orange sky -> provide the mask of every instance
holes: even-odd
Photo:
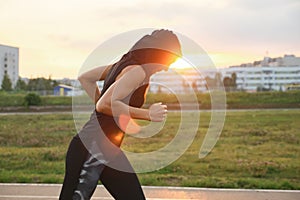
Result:
[[[8,1],[0,0],[0,44],[9,45],[19,47],[20,53],[19,71],[22,77],[46,77],[50,75],[54,78],[61,78],[66,77],[75,78],[80,68],[88,56],[96,47],[116,34],[142,28],[167,28],[183,34],[192,39],[207,52],[217,67],[225,67],[231,65],[260,60],[265,56],[276,57],[291,54],[300,55],[300,27],[296,25],[300,16],[300,2],[295,0],[275,1],[268,0],[262,1],[255,0],[251,1],[225,0],[216,1],[178,0],[171,1],[165,0],[154,0],[150,2],[135,0],[128,1],[114,0],[109,1],[95,0],[54,0],[50,1],[32,0],[12,0]]]

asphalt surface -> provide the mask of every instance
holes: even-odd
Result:
[[[158,187],[144,186],[143,189],[146,196],[147,200],[185,200],[189,199],[206,200],[300,200],[300,190],[257,190],[235,189],[221,189],[199,188],[175,187]],[[52,200],[57,199],[61,188],[61,184],[0,184],[0,200]],[[103,186],[99,185],[96,190],[93,196],[92,200],[113,200],[113,199]]]

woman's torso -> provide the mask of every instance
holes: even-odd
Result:
[[[119,117],[107,115],[103,113],[96,111],[97,118],[100,125],[105,134],[110,140],[113,143],[118,146],[120,146],[124,136],[124,132],[119,128],[118,123]],[[126,54],[119,62],[113,65],[105,80],[104,81],[104,85],[101,94],[101,96],[112,86],[114,82],[118,80],[126,72],[126,68],[133,65],[135,65],[138,63],[132,59],[126,59]],[[121,101],[130,106],[136,107],[140,107],[144,104],[146,92],[147,92],[149,79],[147,72],[146,73],[146,77],[143,83]]]

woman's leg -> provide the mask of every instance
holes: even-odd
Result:
[[[87,159],[84,164],[80,174],[79,182],[74,193],[73,200],[90,200],[95,190],[98,183],[99,178],[104,166],[97,158],[95,158],[89,154],[88,158]]]
[[[122,165],[126,165],[127,166],[122,166],[127,169],[131,168],[130,172],[119,171],[108,166],[105,166],[100,176],[100,179],[102,183],[105,187],[116,200],[145,200],[145,197],[139,181],[137,176],[126,157],[125,158],[127,162],[122,161]]]
[[[80,174],[83,164],[87,158],[88,152],[85,147],[82,143],[78,135],[76,135],[71,141],[67,152],[66,159],[65,177],[59,199],[62,200],[71,200],[75,190],[78,184]]]

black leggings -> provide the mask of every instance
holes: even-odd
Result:
[[[101,170],[99,174],[95,174],[97,179],[99,178],[96,176],[100,175],[100,179],[102,183],[105,187],[115,199],[120,200],[144,200],[145,198],[139,181],[135,173],[131,173],[120,171],[104,165],[96,167]],[[75,136],[72,140],[70,144],[67,152],[66,161],[66,169],[65,176],[62,188],[59,199],[62,200],[73,200],[73,196],[75,191],[80,185],[79,181],[80,179],[80,173],[82,172],[83,166],[89,155],[89,154],[85,147],[82,143],[79,137]],[[97,185],[98,180],[95,183],[90,183],[91,196],[94,191]],[[130,165],[129,161],[127,165]]]

